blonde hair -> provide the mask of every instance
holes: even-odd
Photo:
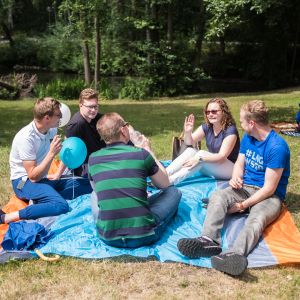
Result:
[[[83,100],[97,99],[98,101],[98,93],[94,90],[90,88],[85,88],[87,89],[82,90],[79,96],[79,103],[81,104],[85,101]]]
[[[98,121],[96,127],[99,134],[103,140],[107,143],[111,143],[120,140],[121,133],[120,132],[120,128],[125,125],[125,121],[123,119],[118,113],[112,112],[111,113],[107,113],[102,116]]]
[[[259,100],[252,100],[242,105],[241,108],[245,113],[245,118],[248,120],[246,121],[253,120],[257,123],[263,125],[268,125],[269,121],[269,118],[268,109],[263,101]]]
[[[225,100],[221,98],[211,98],[207,103],[204,109],[204,115],[205,121],[208,126],[212,126],[209,121],[206,114],[206,111],[210,103],[217,103],[222,111],[223,112],[223,116],[221,122],[222,128],[223,130],[227,128],[232,125],[235,125],[235,122],[228,106]]]
[[[34,118],[40,121],[41,120],[47,115],[51,117],[52,116],[54,115],[55,111],[59,110],[61,105],[59,101],[54,99],[54,98],[49,97],[45,97],[37,100],[34,106],[33,111]]]

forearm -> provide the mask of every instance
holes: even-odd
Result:
[[[184,132],[184,142],[186,145],[190,145],[194,146],[195,144],[195,142],[192,136],[191,132]]]
[[[247,199],[242,202],[243,208],[245,209],[249,207],[253,206],[258,203],[270,197],[274,194],[274,190],[267,187],[263,187],[260,189]]]
[[[223,162],[227,159],[227,157],[221,153],[211,153],[207,151],[205,151],[201,150],[197,152],[195,156],[200,160],[206,162],[222,163]]]
[[[151,155],[155,161],[159,168],[162,172],[163,173],[167,176],[168,176],[167,172],[165,168],[161,163],[156,157],[152,151],[153,150],[148,149],[147,150]]]
[[[28,173],[28,176],[31,181],[38,181],[42,179],[47,173],[53,160],[55,156],[53,154],[49,153],[48,153],[44,159],[38,166],[34,166]]]

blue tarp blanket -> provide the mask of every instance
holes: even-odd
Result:
[[[211,178],[203,177],[199,174],[177,186],[182,192],[182,198],[180,202],[177,215],[171,223],[162,237],[159,241],[151,246],[143,247],[131,250],[125,249],[120,249],[108,246],[99,240],[92,215],[90,203],[90,195],[83,195],[69,202],[71,209],[69,213],[60,216],[44,226],[51,229],[52,238],[40,248],[41,252],[45,254],[52,253],[68,256],[90,259],[100,259],[124,255],[129,255],[144,258],[151,256],[162,262],[168,261],[179,262],[190,264],[197,266],[211,268],[210,258],[203,258],[190,260],[182,256],[179,252],[176,245],[180,238],[189,237],[195,237],[200,235],[205,217],[206,209],[201,200],[208,197],[214,190],[225,187],[229,183],[222,181],[217,181]],[[264,238],[262,238],[257,246],[248,256],[249,267],[259,267],[273,265],[280,263],[275,256],[270,250]],[[243,226],[246,217],[242,215],[227,216],[222,234],[223,240],[223,248],[225,249],[232,243]],[[0,254],[0,263],[12,258],[24,258],[36,255],[31,251],[2,251]],[[298,243],[300,246],[300,241],[297,236],[296,240],[292,244]],[[284,239],[279,242],[284,246]],[[150,187],[149,192],[153,192]],[[43,220],[43,224],[47,223]]]

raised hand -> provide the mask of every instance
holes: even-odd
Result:
[[[49,152],[54,155],[53,156],[57,155],[60,151],[62,147],[61,137],[59,135],[55,135],[50,145],[50,149]]]
[[[192,132],[194,128],[195,118],[193,114],[190,114],[189,116],[185,118],[184,127],[184,132],[186,133],[190,133]]]

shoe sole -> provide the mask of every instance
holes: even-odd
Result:
[[[234,255],[228,256],[227,255],[226,259],[223,259],[217,256],[213,256],[211,259],[211,263],[213,268],[219,271],[235,276],[241,275],[246,269],[248,264],[247,258],[243,256],[236,254],[232,254]]]
[[[196,239],[182,239],[178,241],[177,246],[180,252],[185,256],[189,258],[194,259],[202,257],[211,257],[211,256],[220,254],[222,250],[219,246],[205,246],[205,248],[204,248],[202,243]]]

